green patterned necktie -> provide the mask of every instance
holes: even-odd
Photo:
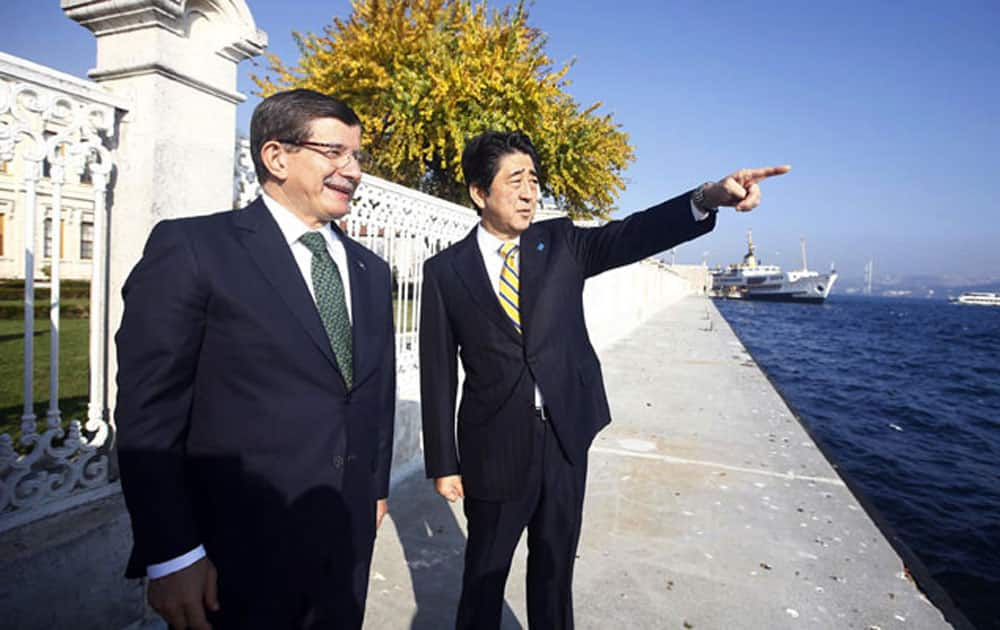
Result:
[[[317,307],[322,321],[327,333],[340,370],[348,389],[352,386],[353,375],[352,362],[352,342],[351,325],[347,309],[342,279],[337,266],[328,251],[324,237],[319,232],[309,232],[300,237],[300,241],[312,252],[311,276]]]

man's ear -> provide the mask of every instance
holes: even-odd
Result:
[[[477,208],[481,211],[485,208],[485,200],[488,195],[488,191],[484,191],[482,188],[475,184],[469,184],[469,194]]]
[[[269,172],[273,178],[279,181],[284,181],[288,175],[288,153],[280,142],[274,140],[270,140],[261,147],[261,159],[265,167]]]

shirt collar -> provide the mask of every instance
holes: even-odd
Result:
[[[328,247],[340,242],[339,234],[328,224],[314,230],[305,225],[296,215],[266,193],[262,191],[261,198],[275,220],[288,245],[292,245],[308,232],[315,231],[319,232],[327,242]]]
[[[499,238],[488,232],[480,221],[477,228],[477,241],[481,252],[496,255],[503,244],[511,241],[506,241]],[[519,245],[520,239],[520,235],[512,241]]]

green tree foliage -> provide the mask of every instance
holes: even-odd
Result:
[[[583,109],[565,90],[571,62],[557,68],[544,51],[545,35],[528,24],[528,14],[522,4],[493,11],[470,0],[355,0],[350,18],[336,19],[319,34],[294,33],[301,53],[295,66],[285,65],[276,55],[268,55],[269,75],[253,77],[263,96],[292,87],[304,87],[336,95],[355,108],[365,126],[365,146],[374,157],[371,173],[465,205],[468,201],[459,164],[465,139],[488,129],[524,131],[534,140],[542,162],[546,193],[575,217],[606,216],[624,185],[621,174],[634,155],[627,136],[609,116],[596,114],[601,102]]]

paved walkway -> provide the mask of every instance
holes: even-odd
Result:
[[[807,435],[710,302],[703,298],[688,298],[672,306],[601,355],[615,422],[601,433],[591,451],[585,516],[575,580],[576,627],[582,630],[612,628],[618,630],[786,628],[931,629],[951,627],[905,575],[902,562]],[[417,473],[393,489],[391,514],[377,540],[365,630],[444,630],[452,626],[460,585],[464,537],[461,505],[449,505],[434,494],[430,483]],[[525,550],[522,542],[508,585],[504,629],[526,628],[524,586]]]

